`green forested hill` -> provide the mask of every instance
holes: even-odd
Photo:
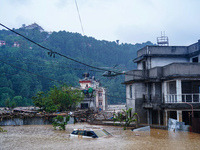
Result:
[[[6,45],[0,47],[0,106],[5,106],[5,102],[8,98],[9,100],[17,103],[17,106],[23,106],[32,105],[31,97],[35,95],[39,91],[46,91],[54,85],[59,85],[58,80],[72,86],[79,86],[78,82],[82,75],[83,72],[89,72],[91,76],[95,76],[97,80],[100,78],[101,86],[106,87],[108,92],[108,98],[109,104],[124,103],[126,99],[120,97],[125,97],[125,86],[120,83],[124,81],[124,77],[123,75],[112,78],[106,78],[102,76],[103,71],[90,68],[57,55],[50,57],[47,51],[21,37],[7,30],[0,30],[0,41],[6,41]],[[100,41],[90,37],[83,36],[77,33],[72,33],[64,31],[50,33],[44,32],[40,32],[37,28],[29,30],[23,28],[15,29],[15,31],[44,46],[52,50],[87,64],[97,67],[111,67],[116,65],[123,70],[130,70],[136,67],[132,60],[136,57],[137,50],[147,45],[152,45],[152,43],[148,42],[140,44],[117,44],[116,42]],[[20,47],[13,47],[14,42],[20,43]],[[25,70],[29,71],[29,73],[24,71]],[[41,76],[34,75],[36,74]]]

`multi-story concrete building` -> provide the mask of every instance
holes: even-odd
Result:
[[[200,39],[198,42],[188,46],[147,46],[137,51],[137,58],[134,59],[134,62],[137,63],[137,70],[130,71],[125,74],[126,96],[126,102],[128,108],[132,107],[134,111],[137,112],[140,118],[140,123],[167,125],[168,119],[173,118],[186,124],[190,124],[190,120],[193,112],[194,117],[200,117]]]
[[[107,110],[108,105],[107,103],[107,99],[106,92],[105,88],[101,87],[99,87],[99,81],[95,80],[95,78],[94,77],[90,78],[88,73],[87,73],[85,74],[84,75],[84,79],[79,80],[80,86],[83,91],[84,91],[85,95],[85,97],[83,101],[81,102],[80,107],[81,108],[90,108],[96,110]],[[91,94],[90,89],[92,89],[92,93]]]

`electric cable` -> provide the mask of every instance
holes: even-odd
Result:
[[[78,14],[80,23],[81,25],[82,30],[83,34],[84,37],[84,34],[85,36],[84,31],[81,18],[79,11],[78,5],[76,0],[75,1],[75,2]]]
[[[29,73],[40,77],[45,79],[60,83],[65,84],[64,82],[59,81],[46,77],[43,76],[32,72],[26,70],[22,68],[9,63],[4,61],[0,59],[1,62],[14,67],[18,69],[22,70]],[[109,97],[111,97],[123,99],[129,99],[131,98],[122,97],[114,96],[107,94],[103,94]],[[17,74],[5,74],[8,75],[27,75],[25,74],[21,74],[15,73]],[[80,89],[79,87],[78,89]]]
[[[67,56],[52,50],[41,45],[28,38],[21,34],[9,28],[1,23],[0,24],[0,25],[12,32],[22,37],[31,42],[44,49],[50,52],[47,53],[51,56],[53,55],[53,57],[55,57],[55,53],[56,54],[63,57],[75,62],[86,66],[94,69],[105,71],[117,73],[118,75],[122,75],[122,74],[131,76],[140,77],[144,77],[144,76],[129,74],[125,72],[125,73],[114,71],[109,70],[93,66],[87,64],[79,61]],[[156,78],[152,78],[148,77],[148,79],[154,79]]]
[[[111,71],[109,70],[103,69],[98,67],[92,66],[87,64],[74,59],[64,55],[64,54],[59,53],[43,46],[37,43],[21,34],[9,28],[1,23],[0,24],[0,25],[12,32],[22,37],[31,42],[44,49],[50,52],[48,53],[51,57],[53,55],[54,58],[56,53],[58,55],[64,57],[70,60],[86,66],[92,68],[99,70],[106,71]]]

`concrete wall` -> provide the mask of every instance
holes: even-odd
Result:
[[[134,113],[135,111],[135,88],[134,84],[130,84],[126,85],[126,100],[127,110],[129,108],[133,108]],[[132,86],[132,98],[130,98],[130,86]]]
[[[148,57],[146,61],[146,69],[150,69],[156,67],[160,67],[176,62],[188,62],[192,61],[188,58],[172,57]],[[143,70],[143,61],[139,61],[141,62],[138,62],[137,67],[138,70]]]
[[[149,63],[148,67],[149,65],[148,69],[150,69],[155,67],[164,66],[175,62],[179,63],[177,62],[189,62],[189,59],[187,58],[176,58],[162,57],[152,57],[148,59],[151,59],[151,61],[149,61]]]
[[[188,50],[187,46],[147,46],[141,49],[137,52],[137,56],[139,57],[145,54],[172,54],[177,55],[184,54],[188,54]]]
[[[162,101],[162,90],[161,83],[159,82],[155,83],[150,83],[152,84],[151,87],[151,97],[152,101],[150,102],[155,103],[156,103],[160,104]]]
[[[162,76],[162,67],[156,67],[149,70],[149,77],[153,78],[157,78]]]
[[[186,75],[199,75],[200,73],[200,63],[173,63],[164,67],[163,68],[163,76],[181,75],[183,76]]]
[[[1,126],[5,126],[18,125],[47,125],[52,124],[53,120],[53,117],[52,117],[48,120],[45,119],[45,117],[34,117],[30,118],[24,117],[23,119],[19,118],[7,119],[3,119],[0,123]],[[73,124],[74,122],[74,118],[72,117],[70,117],[70,119],[68,123],[69,124]]]
[[[139,117],[139,123],[145,123],[146,125],[147,121],[147,109],[144,109],[143,106],[143,99],[136,99],[135,102],[136,107],[135,112],[137,112],[137,113]]]
[[[192,53],[199,50],[199,45],[200,47],[199,42],[198,40],[198,43],[195,43],[189,46],[188,47],[188,52],[191,53]]]
[[[140,118],[140,122],[145,123],[146,123],[146,110],[142,108],[143,102],[143,95],[146,94],[146,90],[145,90],[146,88],[144,83],[132,83],[134,84],[130,84],[126,85],[126,99],[127,109],[129,108],[133,108],[133,112],[137,112]],[[132,98],[130,98],[130,85],[132,85]]]
[[[141,70],[134,70],[127,72],[125,75],[125,81],[138,80],[143,79],[143,71]]]
[[[143,70],[143,62],[141,61],[137,63],[137,70]]]
[[[149,46],[149,54],[174,54],[172,55],[187,54],[188,52],[187,47],[185,46]]]
[[[145,46],[145,47],[137,51],[137,57],[139,57],[145,54],[148,54],[148,46]]]
[[[190,57],[190,62],[194,62],[191,60],[196,57],[198,57],[198,62],[200,62],[200,55],[198,53],[198,55]]]

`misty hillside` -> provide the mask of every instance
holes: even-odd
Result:
[[[104,71],[88,67],[81,64],[55,54],[48,53],[48,51],[34,44],[20,36],[10,31],[4,30],[0,30],[0,42],[2,42],[0,49],[0,73],[1,71],[0,80],[0,107],[5,106],[5,102],[8,98],[11,101],[16,102],[17,106],[25,106],[32,105],[31,97],[35,95],[39,91],[46,91],[54,85],[58,86],[60,85],[59,81],[68,85],[75,86],[79,86],[78,82],[82,75],[83,72],[89,72],[91,76],[95,76],[98,80],[100,78],[101,86],[106,87],[108,92],[108,100],[110,104],[125,103],[125,86],[120,83],[124,81],[124,76],[122,75],[112,78],[106,78],[101,75]],[[132,61],[136,56],[137,50],[147,45],[152,45],[152,43],[148,42],[140,44],[118,44],[117,42],[101,41],[91,37],[82,36],[81,34],[62,31],[50,33],[43,31],[42,33],[38,28],[30,29],[22,28],[14,30],[43,46],[66,56],[94,67],[103,68],[112,70],[113,65],[118,67],[114,68],[120,71],[125,71],[133,69],[137,66]],[[3,43],[5,40],[5,46]]]

